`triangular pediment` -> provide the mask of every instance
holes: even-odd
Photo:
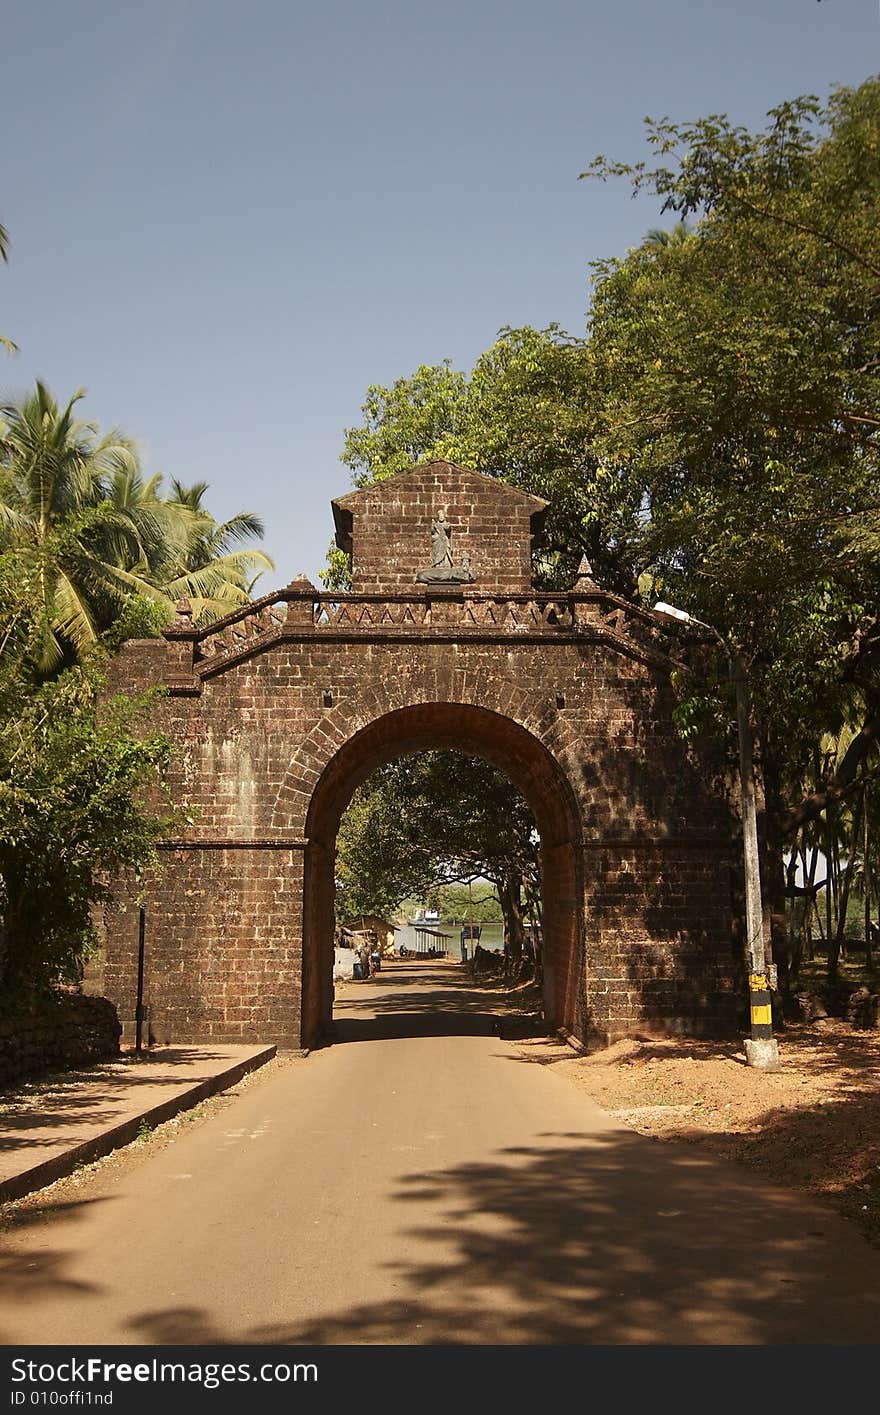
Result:
[[[531,586],[531,552],[549,502],[489,476],[441,459],[420,465],[332,500],[337,545],[351,557],[353,589],[384,592],[424,587],[432,591],[478,589],[484,593],[526,592]],[[440,567],[438,571],[437,523],[441,525]]]
[[[443,460],[423,463],[334,499],[332,503],[335,517],[337,507],[344,513],[352,514],[369,499],[397,501],[402,490],[409,485],[421,487],[438,475],[453,473],[461,479],[462,485],[476,493],[497,497],[499,502],[505,502],[512,507],[516,505],[528,508],[530,516],[542,514],[549,504],[546,500],[510,486],[498,478]]]

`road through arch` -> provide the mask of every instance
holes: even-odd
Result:
[[[544,1003],[547,1025],[578,1031],[581,1024],[577,1002],[582,995],[583,933],[581,865],[583,854],[576,799],[563,768],[542,742],[512,719],[471,703],[434,702],[393,710],[360,729],[333,756],[315,786],[306,819],[307,848],[305,852],[303,994],[304,1035],[312,1044],[327,1032],[332,1012],[332,958],[334,923],[334,878],[335,840],[341,817],[355,789],[380,765],[411,753],[445,748],[484,758],[504,773],[520,789],[535,818],[540,837],[544,902]]]

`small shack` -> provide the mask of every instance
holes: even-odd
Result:
[[[415,926],[415,953],[420,956],[445,957],[449,950],[449,944],[453,936],[440,930],[429,927],[418,922]]]
[[[379,916],[361,915],[345,921],[343,928],[344,932],[355,934],[374,934],[380,949],[383,953],[388,953],[393,950],[395,930],[395,926]]]

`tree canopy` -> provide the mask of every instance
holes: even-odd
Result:
[[[103,434],[97,424],[76,418],[81,389],[62,407],[40,381],[33,393],[0,407],[0,549],[22,604],[28,604],[32,628],[29,650],[34,672],[46,676],[80,659],[125,612],[134,595],[153,601],[169,620],[176,600],[185,595],[192,600],[196,622],[210,622],[249,600],[254,576],[273,565],[263,551],[233,547],[262,536],[262,522],[251,513],[243,513],[219,526],[204,504],[206,484],[188,488],[175,480],[170,498],[161,496],[161,475],[144,481],[135,444],[116,429]]]
[[[714,114],[694,122],[647,121],[655,161],[630,164],[597,156],[584,178],[629,181],[637,192],[653,194],[672,225],[653,228],[637,248],[594,265],[587,327],[575,337],[556,328],[505,330],[467,374],[444,361],[367,393],[361,426],[347,430],[342,457],[360,486],[422,460],[446,456],[552,500],[546,543],[534,568],[539,585],[565,587],[585,552],[600,584],[648,604],[664,598],[711,624],[742,652],[752,684],[774,856],[831,805],[853,799],[875,772],[880,716],[880,480],[877,451],[880,434],[880,78],[835,91],[825,103],[809,95],[778,105],[755,133]],[[681,675],[680,724],[685,732],[733,718],[723,662],[707,681]]]
[[[648,129],[659,162],[632,166],[596,159],[588,176],[626,178],[692,227],[686,237],[662,247],[652,243],[598,266],[587,338],[602,401],[601,454],[617,476],[638,486],[642,495],[644,582],[650,590],[712,624],[741,650],[750,670],[767,803],[764,884],[774,917],[774,951],[782,966],[798,949],[784,930],[783,853],[821,846],[827,865],[826,939],[833,973],[848,909],[833,863],[840,826],[848,822],[850,860],[868,851],[860,811],[867,822],[880,719],[880,500],[878,470],[880,423],[880,245],[880,82],[875,77],[856,89],[838,89],[825,106],[807,96],[774,109],[764,130],[753,134],[716,115],[691,124],[655,123]],[[708,698],[704,686],[691,689],[682,718],[697,725]]]
[[[638,529],[638,497],[627,500],[616,492],[595,452],[596,404],[592,395],[590,365],[585,343],[552,324],[545,329],[507,328],[467,375],[444,364],[420,366],[411,377],[398,379],[389,387],[372,385],[363,404],[363,424],[347,429],[342,457],[359,487],[391,476],[414,463],[439,459],[454,461],[548,500],[544,547],[535,566],[537,582],[544,588],[568,588],[585,553],[608,589],[633,592],[631,542]],[[345,579],[342,553],[332,552],[325,583],[337,588]]]
[[[0,937],[0,984],[7,999],[39,993],[59,980],[74,981],[93,936],[91,906],[111,899],[113,879],[123,870],[140,870],[155,861],[155,843],[175,815],[170,805],[161,806],[161,789],[169,754],[168,740],[144,727],[146,700],[110,699],[96,712],[101,682],[95,664],[87,670],[77,667],[40,686],[4,720],[0,732],[0,894],[3,898]]]
[[[6,229],[0,224],[0,258],[4,263],[8,261],[9,238]],[[0,334],[0,344],[10,352],[14,352],[16,348],[15,344],[6,336]]]
[[[508,936],[516,947],[521,941],[523,904],[536,898],[539,844],[532,815],[520,793],[506,777],[487,762],[453,751],[433,751],[401,758],[376,770],[356,792],[341,821],[337,844],[337,914],[344,919],[366,913],[393,914],[406,898],[434,898],[442,886],[477,878],[491,881],[499,900]]]
[[[155,843],[176,818],[163,790],[170,743],[145,720],[148,699],[105,698],[102,671],[107,654],[129,637],[157,634],[173,615],[175,600],[186,594],[200,623],[219,617],[251,599],[253,580],[273,563],[250,543],[262,536],[262,522],[249,512],[219,524],[206,507],[207,485],[173,482],[170,497],[162,494],[160,476],[144,479],[135,444],[116,429],[106,433],[76,416],[82,390],[62,405],[40,381],[34,391],[0,406],[0,985],[5,1007],[13,1008],[51,987],[78,979],[93,936],[92,910],[110,899],[118,875],[156,864]],[[0,258],[7,259],[7,232],[0,226]]]

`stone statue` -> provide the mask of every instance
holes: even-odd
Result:
[[[452,567],[453,563],[451,550],[449,529],[445,514],[445,508],[441,508],[437,517],[432,523],[431,537],[432,541],[432,567],[436,570],[442,567]]]
[[[472,570],[468,551],[463,551],[459,566],[454,565],[452,554],[449,524],[446,517],[445,508],[441,508],[437,516],[432,520],[431,535],[431,566],[419,571],[416,576],[416,581],[420,583],[452,584],[473,582],[476,578]]]

